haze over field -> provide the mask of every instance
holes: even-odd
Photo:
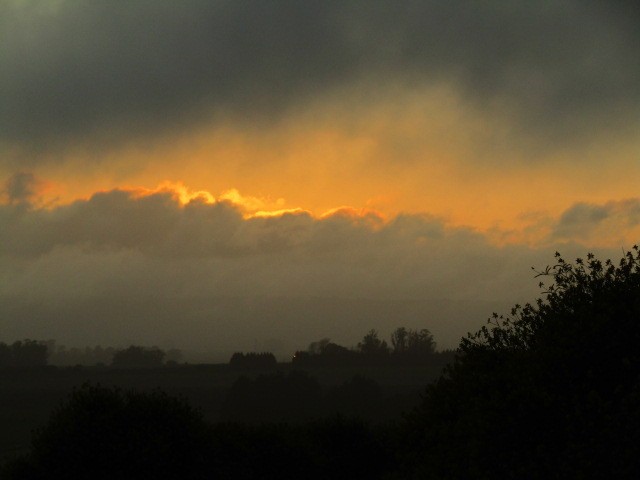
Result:
[[[442,348],[455,346],[460,336],[480,326],[492,311],[534,299],[538,293],[530,268],[550,265],[557,249],[568,259],[594,250],[599,256],[617,258],[640,238],[640,55],[640,6],[628,1],[488,2],[470,5],[431,1],[144,1],[5,0],[0,5],[0,326],[4,340],[51,337],[69,345],[141,343],[203,351],[266,349],[286,354],[324,336],[351,346],[371,327],[386,337],[395,327],[430,328]]]

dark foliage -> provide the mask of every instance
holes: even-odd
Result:
[[[392,354],[396,363],[423,363],[430,360],[432,356],[436,353],[436,343],[432,334],[428,329],[415,330],[399,327],[391,334]]]
[[[373,428],[359,420],[336,416],[299,425],[276,423],[253,425],[230,423],[221,423],[213,427],[213,450],[216,454],[210,467],[210,478],[232,478],[238,480],[269,479],[279,480],[294,479],[322,480],[331,479],[384,479],[393,468],[393,453],[389,448],[388,434],[382,430]]]
[[[337,416],[302,424],[273,423],[256,425],[233,423],[220,423],[210,426],[204,424],[200,414],[184,402],[161,393],[135,393],[86,385],[73,393],[67,402],[54,412],[46,427],[35,433],[31,454],[6,464],[0,475],[9,480],[74,479],[136,479],[151,478],[192,479],[325,479],[384,478],[394,465],[388,432],[379,428],[373,428],[361,420]]]
[[[121,362],[123,354],[127,362],[131,360],[130,356],[127,360],[126,356],[131,354],[130,349],[123,350],[112,347],[92,346],[88,346],[80,348],[76,347],[67,347],[64,345],[56,345],[55,341],[51,340],[46,342],[49,354],[49,363],[56,366],[103,366],[112,365],[115,354],[119,352],[127,352],[126,354],[120,353],[120,360],[117,360],[115,366],[119,368],[123,367],[128,368]],[[147,359],[145,366],[158,367],[164,358],[165,365],[170,365],[177,366],[182,360],[183,356],[181,351],[177,349],[170,349],[160,358],[151,359]],[[145,351],[163,352],[156,347],[150,349],[137,346],[133,348],[138,352],[141,348]]]
[[[305,367],[312,366],[332,366],[351,365],[356,364],[358,360],[358,356],[356,352],[338,344],[331,342],[329,338],[324,338],[316,342],[312,342],[309,346],[307,351],[297,351],[294,355],[291,363],[295,366]]]
[[[252,370],[269,369],[273,369],[277,367],[277,362],[275,357],[272,353],[266,352],[259,353],[251,352],[247,353],[236,352],[232,356],[229,362],[230,366],[237,369],[247,369]]]
[[[308,426],[308,435],[313,443],[313,448],[317,453],[318,473],[316,478],[329,479],[384,479],[396,466],[393,461],[394,455],[388,430],[380,428],[373,428],[365,422],[351,417],[334,416],[323,420],[312,423]]]
[[[428,329],[414,330],[398,327],[391,335],[391,341],[393,348],[389,348],[387,342],[379,338],[378,332],[373,329],[368,332],[358,344],[356,349],[349,349],[332,342],[327,338],[311,343],[307,351],[296,351],[292,359],[292,364],[299,368],[318,367],[408,365],[417,365],[444,364],[453,359],[451,352],[445,352],[444,357],[435,351],[436,345],[433,336]]]
[[[23,341],[17,341],[10,345],[0,342],[0,367],[39,367],[47,365],[48,357],[48,352],[47,345],[43,342],[27,339]]]
[[[280,373],[259,376],[254,379],[243,376],[236,381],[228,393],[221,411],[221,420],[254,424],[287,422],[293,424],[300,424],[317,419],[339,415],[379,424],[390,419],[399,418],[408,400],[413,407],[418,399],[418,394],[392,395],[386,394],[376,381],[358,374],[339,385],[323,389],[315,378],[304,372],[294,371],[287,375]]]
[[[233,385],[222,408],[221,417],[229,421],[241,421],[250,423],[273,422],[300,422],[313,418],[317,412],[317,407],[322,397],[322,391],[320,385],[316,379],[301,371],[293,371],[286,375],[280,373],[265,375],[260,375],[254,380],[244,376],[240,377]]]
[[[412,449],[407,462],[418,467],[408,469],[418,478],[640,478],[640,348],[640,253],[636,247],[616,265],[609,261],[602,263],[590,254],[586,262],[579,258],[573,265],[556,255],[557,263],[538,275],[552,278],[553,284],[546,289],[545,298],[523,307],[516,305],[508,318],[494,315],[486,327],[462,340],[457,361],[438,382],[428,388],[422,406],[408,417],[407,434]]]
[[[386,341],[379,339],[378,332],[374,329],[372,329],[364,336],[362,341],[358,343],[358,351],[363,355],[371,357],[385,356],[389,354],[389,349]]]
[[[335,387],[328,392],[323,403],[325,408],[329,413],[345,415],[349,417],[372,419],[378,418],[384,414],[384,400],[381,387],[372,379],[359,375],[355,375],[352,379],[339,386]]]
[[[145,348],[141,346],[136,346],[132,345],[126,349],[117,351],[113,356],[112,363],[112,367],[137,368],[147,368],[158,367],[162,365],[166,353],[155,347],[149,348]]]
[[[331,367],[357,365],[362,363],[360,355],[356,352],[347,348],[331,342],[328,342],[317,349],[311,349],[308,351],[296,351],[291,362],[296,367]]]
[[[119,390],[86,385],[73,393],[67,402],[54,411],[47,425],[34,434],[30,455],[10,464],[4,473],[6,479],[72,479],[89,478],[94,479],[187,478],[203,478],[210,438],[201,414],[183,401],[169,396],[159,391],[148,393],[124,392]]]
[[[60,366],[91,365],[108,365],[112,363],[114,355],[117,350],[112,347],[108,347],[104,348],[100,346],[80,348],[73,347],[69,348],[62,345],[50,349],[50,362],[54,365]]]

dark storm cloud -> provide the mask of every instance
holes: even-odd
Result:
[[[497,105],[513,118],[513,128],[517,135],[541,135],[552,143],[604,129],[632,125],[640,102],[639,11],[632,2],[464,2],[347,0],[318,2],[293,0],[255,1],[166,1],[134,0],[126,2],[65,0],[24,2],[13,0],[0,5],[0,140],[11,148],[51,148],[53,143],[92,138],[106,141],[185,127],[219,114],[252,119],[273,115],[338,88],[364,83],[374,92],[395,79],[413,86],[443,81],[455,84],[465,98],[483,108]],[[364,100],[376,102],[377,93]]]

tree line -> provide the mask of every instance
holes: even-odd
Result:
[[[386,364],[401,365],[418,365],[432,362],[445,363],[453,359],[454,350],[436,351],[436,343],[432,334],[428,329],[415,330],[399,327],[390,334],[390,345],[384,340],[380,339],[376,329],[371,329],[353,349],[336,344],[327,337],[311,343],[306,350],[296,351],[291,361],[295,367],[374,365]],[[51,364],[59,366],[73,366],[80,365],[125,368],[156,368],[165,365],[179,365],[183,358],[182,351],[175,349],[165,351],[155,346],[151,347],[132,345],[126,348],[102,347],[68,348],[62,345],[58,347],[54,340],[40,341],[27,339],[8,345],[0,342],[0,367],[35,367]],[[277,367],[277,361],[272,352],[235,352],[228,363],[235,369],[271,369]]]
[[[182,358],[182,353],[176,349],[165,351],[156,347],[149,348],[137,345],[132,345],[126,348],[100,347],[72,348],[68,349],[64,346],[56,347],[55,341],[41,341],[26,339],[9,344],[0,341],[0,368],[31,367],[42,367],[51,363],[63,366],[86,365],[109,366],[119,368],[150,368],[177,364]]]
[[[299,367],[318,366],[363,365],[422,365],[437,362],[447,362],[452,360],[455,354],[454,350],[437,351],[434,337],[428,329],[413,330],[403,327],[399,327],[390,334],[390,345],[384,340],[380,338],[377,330],[371,329],[354,348],[348,348],[337,344],[326,338],[311,343],[306,350],[296,351],[292,360],[292,364]]]
[[[22,341],[17,341],[11,344],[0,342],[0,367],[38,367],[47,365],[48,351],[46,343],[34,340],[26,339]]]

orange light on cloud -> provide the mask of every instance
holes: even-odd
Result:
[[[335,98],[269,124],[248,125],[230,121],[203,126],[197,131],[181,132],[103,153],[102,161],[93,163],[82,158],[90,154],[79,148],[62,165],[45,164],[36,174],[58,186],[50,193],[62,203],[90,196],[93,192],[130,185],[145,186],[153,191],[169,189],[185,204],[194,200],[206,202],[229,201],[239,206],[246,217],[308,212],[318,218],[344,204],[358,211],[369,208],[389,218],[401,213],[425,213],[444,219],[450,226],[468,226],[483,232],[500,232],[495,236],[508,243],[520,241],[536,242],[546,234],[536,216],[556,217],[578,201],[602,202],[638,196],[637,179],[640,175],[634,142],[579,146],[535,157],[507,141],[508,119],[497,112],[483,112],[468,105],[449,88],[435,87],[422,91],[404,93],[394,90],[375,104],[353,103],[347,94],[336,94]],[[592,165],[581,169],[581,161]]]

